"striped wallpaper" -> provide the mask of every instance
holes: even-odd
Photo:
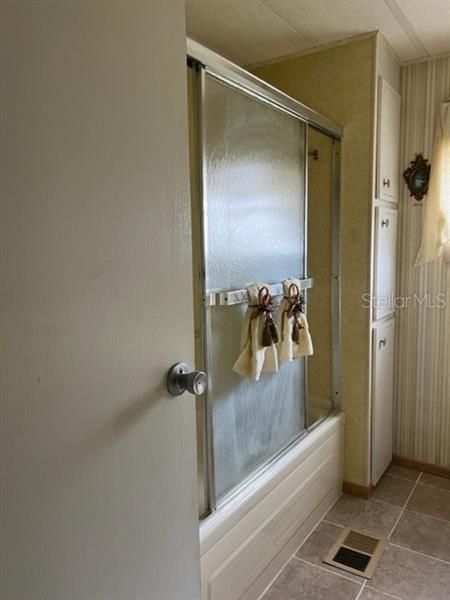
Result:
[[[394,432],[394,452],[399,456],[450,468],[450,264],[436,262],[415,269],[414,263],[420,242],[423,209],[421,204],[410,198],[407,188],[403,184],[400,204],[398,284],[398,296],[413,297],[416,293],[420,299],[429,294],[429,307],[424,304],[414,306],[412,300],[407,308],[399,309],[397,315],[397,337],[396,396]],[[450,96],[450,56],[404,66],[401,73],[401,86],[403,109],[402,128],[401,163],[402,171],[406,168],[416,153],[421,153],[431,161],[432,147],[436,113],[439,104]],[[438,293],[446,295],[447,308],[430,308],[439,301]]]

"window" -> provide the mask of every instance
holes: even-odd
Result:
[[[435,260],[442,256],[445,261],[450,262],[450,102],[446,102],[441,105],[437,123],[431,169],[430,185],[426,201],[422,240],[416,261],[416,266]]]

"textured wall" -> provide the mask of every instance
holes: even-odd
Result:
[[[365,486],[368,482],[368,438],[369,313],[361,307],[361,295],[369,289],[372,151],[373,72],[376,36],[359,41],[253,69],[255,74],[344,126],[344,141],[342,147],[342,380],[342,406],[346,414],[346,437],[345,480]]]
[[[394,451],[397,455],[450,468],[450,265],[435,263],[416,268],[414,263],[420,242],[423,213],[423,203],[417,203],[409,197],[408,189],[403,185],[400,207],[398,294],[409,298],[417,294],[420,299],[428,293],[431,300],[439,293],[447,294],[447,309],[427,308],[424,304],[397,311],[397,368]],[[450,95],[450,57],[404,66],[401,73],[401,84],[403,101],[401,167],[405,169],[415,153],[422,153],[431,161],[433,138],[437,107]]]

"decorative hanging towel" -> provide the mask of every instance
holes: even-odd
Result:
[[[276,344],[279,340],[278,331],[273,318],[273,309],[272,298],[266,285],[260,284],[251,284],[247,288],[249,304],[245,315],[241,338],[241,352],[232,369],[242,376],[258,381],[262,372],[273,373],[278,371],[278,361]]]
[[[283,281],[283,286],[284,296],[280,306],[279,318],[281,337],[278,354],[280,363],[290,362],[297,358],[304,356],[308,356],[313,354],[313,347],[308,325],[304,312],[304,299],[300,291],[301,287],[298,279],[291,278]]]

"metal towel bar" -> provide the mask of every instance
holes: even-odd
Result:
[[[229,306],[248,302],[248,295],[246,289],[241,289],[239,290],[227,291],[211,292],[207,293],[205,299],[204,299],[206,306]],[[274,297],[279,296],[283,294],[283,287],[282,283],[279,283],[268,286],[270,294]],[[300,279],[300,289],[303,290],[312,288],[314,284],[314,280],[312,278]]]

